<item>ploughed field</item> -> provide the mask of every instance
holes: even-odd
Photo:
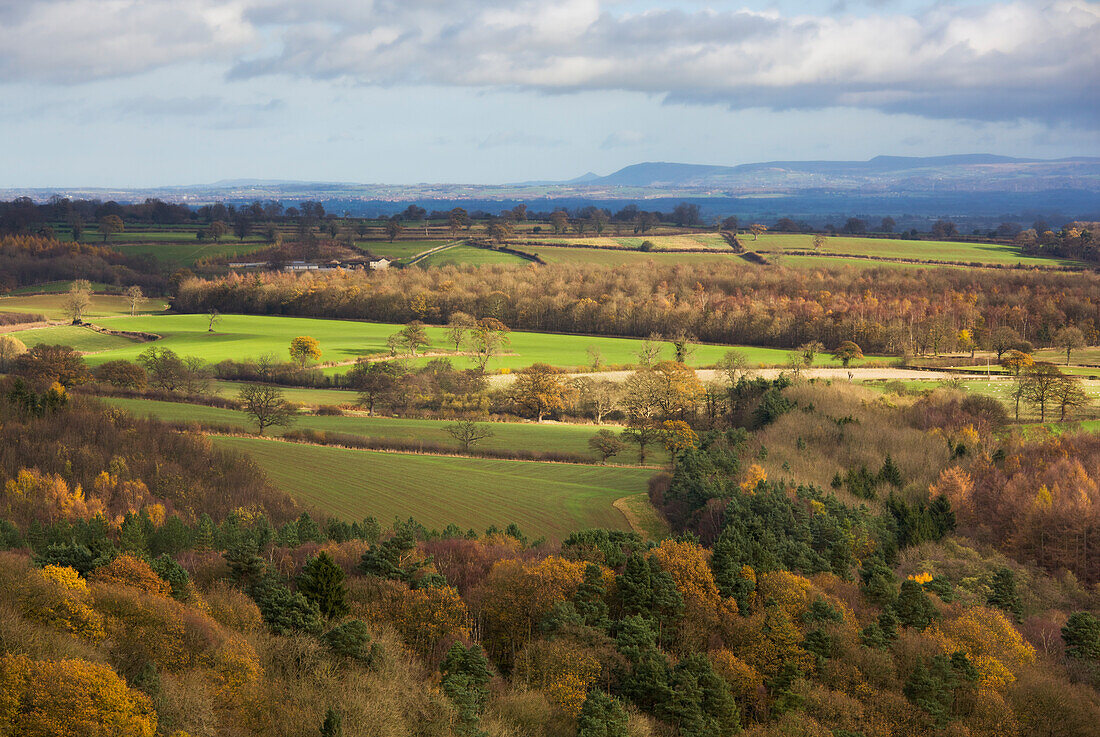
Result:
[[[383,417],[298,415],[290,428],[269,428],[268,433],[277,434],[296,429],[337,433],[370,440],[406,443],[423,443],[425,447],[441,446],[458,453],[461,447],[445,430],[450,421]],[[488,422],[480,424],[491,429],[494,435],[473,445],[474,449],[532,451],[567,454],[589,457],[594,463],[599,457],[588,447],[588,440],[600,429],[621,430],[615,426],[602,426],[553,423]],[[255,426],[245,413],[237,410],[157,400],[105,397],[102,401],[140,416],[149,416],[168,422],[191,422],[215,426],[236,428],[243,432],[255,432]],[[613,463],[636,464],[639,460],[636,446],[628,445],[621,454],[612,458]],[[665,449],[652,446],[647,449],[647,463],[665,463],[668,459]],[[350,392],[338,392],[349,396],[346,401],[354,403],[356,395]],[[293,397],[292,390],[287,390],[288,399]],[[330,394],[339,393],[329,389]]]
[[[614,501],[644,492],[652,470],[642,469],[420,455],[304,445],[275,440],[232,437],[213,437],[216,446],[241,451],[252,457],[268,474],[275,484],[304,504],[310,505],[348,521],[374,516],[384,524],[393,519],[412,517],[429,527],[442,528],[451,523],[481,531],[494,524],[501,528],[514,521],[526,534],[561,540],[573,531],[590,527],[630,529],[626,516],[614,506]]]

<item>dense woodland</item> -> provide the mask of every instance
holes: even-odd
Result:
[[[867,353],[936,354],[957,348],[961,329],[988,346],[998,328],[1009,327],[1023,340],[1050,346],[1059,328],[1076,325],[1091,343],[1097,342],[1100,325],[1100,275],[1012,270],[799,270],[777,267],[764,269],[732,264],[647,268],[555,265],[523,268],[505,267],[414,269],[377,273],[348,272],[236,275],[214,280],[189,280],[181,284],[173,304],[180,311],[289,315],[446,324],[456,311],[500,320],[512,329],[642,337],[687,334],[705,342],[795,347],[814,340],[831,347],[852,339]]]
[[[72,360],[65,371],[7,379],[0,394],[0,544],[9,550],[0,562],[0,725],[13,734],[214,735],[729,735],[1096,735],[1100,724],[1100,629],[1095,546],[1100,530],[1095,471],[1100,445],[1092,435],[1026,439],[1005,433],[1006,412],[999,404],[946,392],[879,397],[851,386],[738,378],[719,414],[689,416],[675,393],[659,417],[687,417],[671,469],[652,478],[649,496],[672,524],[674,536],[657,544],[619,531],[585,530],[559,542],[530,540],[505,520],[487,531],[426,529],[412,521],[338,521],[300,508],[274,489],[251,463],[152,421],[138,421],[67,390],[88,378]],[[673,365],[653,370],[686,380]]]

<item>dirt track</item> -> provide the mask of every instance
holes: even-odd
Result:
[[[806,378],[816,378],[836,380],[847,380],[851,377],[852,381],[873,380],[927,380],[932,381],[959,378],[959,374],[955,373],[897,368],[816,368],[802,371],[802,376]],[[628,371],[610,371],[606,372],[567,374],[571,377],[585,376],[616,381],[623,381],[634,372]],[[488,382],[494,386],[507,386],[515,380],[514,374],[488,376]],[[775,378],[785,369],[771,368],[755,370],[754,374],[769,379]],[[711,369],[703,369],[696,372],[701,381],[707,382],[717,377],[721,372]],[[1004,379],[1007,377],[992,375],[991,380]]]

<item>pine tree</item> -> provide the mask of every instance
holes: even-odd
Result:
[[[297,581],[298,591],[308,600],[316,604],[322,615],[330,618],[343,616],[348,610],[346,599],[345,573],[335,562],[329,553],[321,552],[306,563]]]
[[[1070,657],[1085,662],[1100,662],[1100,619],[1087,612],[1077,612],[1069,617],[1061,632],[1065,646],[1066,654]]]
[[[1005,566],[995,571],[991,584],[991,591],[987,599],[987,603],[1013,615],[1019,621],[1021,604],[1016,588],[1015,577],[1013,571]]]
[[[926,629],[938,616],[937,611],[920,584],[912,580],[903,581],[899,595],[892,607],[899,621],[902,625],[915,628],[920,631]]]
[[[491,678],[488,663],[480,647],[476,645],[467,648],[456,642],[449,649],[440,666],[442,675],[441,684],[443,691],[455,706],[459,713],[460,724],[454,733],[463,737],[473,737],[486,734],[480,730],[480,715],[489,697],[488,684]]]
[[[375,663],[382,653],[381,646],[373,642],[367,624],[361,620],[353,619],[337,625],[322,636],[322,640],[333,653],[362,663],[369,666]]]
[[[586,567],[583,580],[574,595],[573,602],[577,612],[583,619],[584,624],[602,629],[606,629],[609,624],[609,609],[604,599],[606,592],[600,567],[590,563]]]
[[[900,488],[905,484],[900,470],[895,464],[890,454],[887,454],[878,474],[878,481],[882,483],[888,483],[896,488]]]
[[[200,517],[195,545],[198,550],[211,550],[215,547],[214,525],[213,521],[207,513],[203,513]]]
[[[601,691],[589,691],[578,720],[578,726],[577,737],[629,737],[627,713],[618,700]]]

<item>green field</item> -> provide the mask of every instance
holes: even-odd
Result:
[[[216,437],[216,445],[245,452],[257,461],[279,487],[301,502],[350,521],[372,515],[384,523],[392,519],[412,517],[429,527],[442,528],[450,523],[480,531],[495,523],[499,528],[515,521],[525,534],[561,540],[572,531],[589,527],[629,529],[625,516],[613,506],[614,500],[644,492],[651,470],[639,469],[430,456],[330,448],[248,438]]]
[[[620,236],[566,237],[535,237],[530,240],[547,245],[564,246],[585,245],[597,248],[620,248],[637,249],[645,242],[651,242],[656,250],[667,251],[704,249],[731,252],[730,247],[720,234],[711,232],[671,235],[644,235],[625,237]],[[520,250],[527,250],[526,246]]]
[[[232,258],[245,255],[270,246],[267,242],[253,238],[241,242],[234,238],[218,242],[198,242],[192,233],[190,239],[177,242],[170,238],[160,239],[164,242],[118,243],[109,243],[111,248],[127,256],[140,256],[147,255],[155,257],[161,267],[172,269],[192,266],[201,260],[222,257]]]
[[[357,241],[357,246],[378,256],[382,256],[392,261],[401,260],[406,260],[424,251],[443,245],[450,241],[440,240],[398,240],[394,242],[371,240],[373,241]]]
[[[326,389],[303,387],[280,387],[285,398],[289,401],[312,407],[324,405],[340,406],[356,403],[358,396],[356,392],[342,389]],[[241,388],[247,382],[223,380],[216,380],[213,384],[213,392],[218,395],[229,398],[236,398]]]
[[[46,294],[0,297],[0,312],[15,312],[38,313],[55,320],[68,319],[62,306],[68,295],[64,292]],[[122,296],[103,294],[93,294],[90,308],[85,315],[85,319],[130,315],[130,305],[128,300]],[[162,298],[147,298],[138,308],[138,314],[153,314],[167,310],[167,304]]]
[[[824,257],[846,254],[866,255],[891,259],[907,259],[1000,265],[1050,266],[1073,265],[1074,262],[1025,256],[1014,246],[1000,244],[923,241],[842,236],[828,236],[819,252]],[[794,251],[813,252],[813,235],[768,233],[760,236],[759,241],[753,241],[751,236],[738,236],[742,243],[747,249],[757,251],[766,255]]]
[[[135,345],[135,341],[122,337],[102,334],[85,327],[65,325],[54,327],[26,330],[9,333],[20,340],[29,347],[40,344],[55,344],[73,346],[89,355],[89,363],[96,363],[93,356],[103,351],[125,350]]]
[[[460,447],[445,430],[450,421],[358,416],[333,416],[299,415],[291,429],[307,429],[346,434],[366,438],[404,441],[446,446],[458,451]],[[567,453],[598,458],[588,447],[587,442],[599,428],[594,425],[547,423],[492,422],[483,423],[492,429],[494,436],[478,443],[477,448],[500,450],[525,450]],[[243,412],[200,405],[140,399],[104,397],[102,401],[140,416],[151,416],[168,422],[197,422],[236,427],[248,432],[255,432],[255,427]],[[636,446],[629,445],[613,462],[635,464],[639,461]],[[668,460],[665,450],[650,447],[647,462],[663,464]],[[274,428],[268,432],[281,434],[283,430]],[[616,430],[620,428],[606,425],[602,427]],[[290,389],[286,397],[293,397]]]
[[[601,265],[644,264],[651,262],[661,265],[688,264],[711,264],[715,263],[742,264],[747,263],[730,251],[713,253],[687,252],[648,252],[546,245],[523,245],[517,249],[537,255],[547,263],[588,264]]]
[[[385,339],[402,327],[392,324],[270,316],[223,315],[214,333],[208,332],[208,318],[204,315],[160,315],[150,316],[103,318],[96,323],[112,329],[155,333],[163,337],[156,345],[171,349],[184,356],[196,355],[212,363],[227,359],[241,360],[271,352],[286,358],[290,339],[308,334],[319,340],[325,362],[353,362],[359,355],[388,352]],[[588,362],[587,347],[599,347],[604,365],[635,364],[642,340],[633,339],[522,332],[510,333],[509,354],[492,359],[487,369],[519,369],[540,361],[559,367],[584,367]],[[129,341],[106,350],[98,334],[83,330],[76,334],[66,332],[64,341],[53,333],[62,328],[45,328],[25,332],[36,342],[65,342],[82,351],[101,351],[88,360],[95,364],[119,358],[132,360],[150,345]],[[783,365],[788,351],[772,348],[738,347],[752,364]],[[688,362],[695,366],[715,365],[732,346],[698,345]],[[445,328],[429,327],[426,331],[433,342],[431,352],[448,352]],[[474,365],[469,357],[454,356],[455,366],[462,368]],[[672,346],[666,343],[662,345],[662,359],[673,357]],[[840,365],[824,356],[816,365]],[[329,373],[343,373],[347,367],[330,367]],[[95,348],[89,346],[94,337]]]
[[[433,254],[418,262],[416,266],[427,267],[434,267],[450,265],[472,265],[476,266],[487,265],[522,265],[531,262],[518,256],[503,252],[466,245],[459,245]]]

